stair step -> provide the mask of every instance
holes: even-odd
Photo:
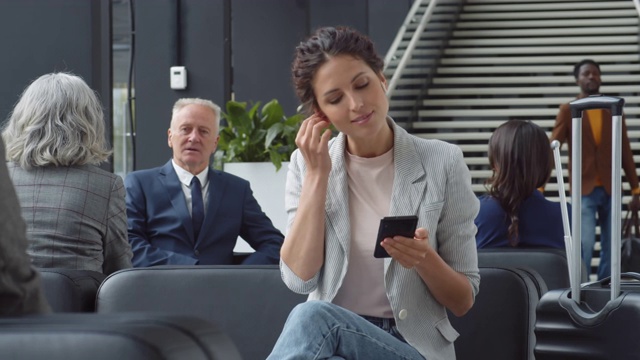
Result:
[[[465,117],[469,118],[488,117],[497,117],[501,116],[509,118],[516,117],[525,118],[529,118],[537,116],[545,116],[549,118],[555,118],[558,112],[558,107],[554,107],[552,108],[510,108],[506,109],[502,108],[496,109],[448,109],[444,110],[422,109],[418,111],[418,116],[422,118],[442,118],[447,117],[452,118]],[[640,115],[640,108],[636,107],[625,108],[624,111],[626,115]]]
[[[577,19],[571,18],[546,20],[515,20],[511,21],[507,20],[501,21],[458,21],[456,24],[456,29],[473,29],[477,28],[486,29],[495,28],[493,29],[528,28],[534,28],[539,27],[544,28],[567,27],[583,27],[587,26],[594,27],[629,26],[637,26],[638,22],[638,15],[636,12],[634,16],[613,19],[596,17],[589,19]]]
[[[579,35],[583,36],[590,35],[632,34],[637,37],[638,26],[612,26],[610,27],[600,27],[596,28],[590,27],[580,27],[566,28],[562,27],[550,28],[513,29],[493,29],[457,30],[453,32],[453,38],[472,38],[495,37],[514,37],[537,36],[556,36]]]
[[[492,12],[480,13],[464,12],[460,14],[460,21],[467,21],[490,20],[497,20],[504,19],[508,20],[521,19],[557,19],[596,18],[608,18],[615,26],[615,18],[630,17],[638,18],[638,11],[632,6],[627,9],[604,10],[566,11],[534,11],[512,12]],[[630,0],[628,3],[633,4]]]
[[[638,44],[638,34],[633,35],[596,36],[584,37],[586,36],[559,36],[549,37],[501,38],[482,38],[460,39],[453,39],[449,42],[449,46],[454,47],[462,47],[471,46],[475,47],[484,46],[530,46],[553,45],[577,45],[584,44],[588,45],[597,44]],[[421,46],[439,46],[442,42],[429,41],[425,40],[417,43]]]
[[[512,56],[490,57],[444,57],[441,61],[441,65],[471,65],[492,64],[496,65],[513,64],[574,64],[586,57],[588,57],[602,64],[610,62],[630,62],[637,63],[640,59],[639,54],[617,54],[613,55],[601,54],[594,54],[586,55],[582,54],[574,55],[569,54],[567,55],[539,56]],[[570,67],[567,65],[567,71],[570,71]]]
[[[546,86],[524,87],[483,87],[461,88],[432,88],[428,89],[428,96],[449,96],[472,95],[492,95],[517,94],[521,95],[528,94],[569,94],[574,96],[580,92],[576,85],[571,86]],[[602,85],[600,89],[602,93],[607,94],[638,92],[639,89],[638,85]]]
[[[436,70],[438,74],[458,75],[467,74],[485,74],[532,73],[537,73],[541,74],[548,73],[568,73],[571,69],[564,64],[560,65],[539,65],[503,66],[467,66],[445,67],[440,67]],[[640,72],[640,63],[634,64],[617,64],[601,65],[602,77],[607,78],[609,73],[620,72]]]
[[[440,121],[434,121],[416,122],[413,127],[416,130],[439,129],[490,129],[491,131],[504,123],[504,120],[484,120],[462,120]],[[536,120],[535,123],[542,127],[546,127],[551,128],[554,124],[556,120]]]
[[[417,111],[420,118],[453,118],[464,117],[468,118],[489,117],[526,117],[543,116],[554,119],[558,111],[557,107],[553,108],[522,108],[500,109],[450,109],[442,110],[424,109]],[[464,135],[462,132],[460,135]]]
[[[539,54],[543,53],[550,54],[560,54],[575,53],[589,54],[600,53],[639,53],[640,47],[636,44],[634,45],[595,45],[573,46],[529,46],[495,47],[458,48],[449,48],[445,49],[444,54],[449,55],[463,55],[510,54],[520,55],[525,54]]]
[[[487,129],[487,131],[491,131],[504,123],[504,120],[497,120],[478,119],[474,120],[460,120],[438,121],[433,121],[415,122],[413,128],[418,131],[423,130],[438,130],[449,129],[453,130],[460,129]],[[550,131],[555,123],[555,117],[554,119],[544,120],[533,120],[534,123]],[[634,128],[640,126],[640,118],[627,118],[626,123],[629,128],[634,127]],[[638,155],[638,159],[640,160],[640,155]]]
[[[449,142],[454,141],[481,141],[485,142],[481,151],[486,151],[488,148],[488,141],[493,133],[489,131],[485,131],[483,132],[463,132],[447,133],[437,132],[426,134],[418,134],[422,137],[432,139],[436,139]],[[484,170],[489,172],[490,175],[490,170]],[[632,132],[630,130],[630,137]],[[550,136],[550,133],[546,134]]]
[[[603,0],[544,0],[535,0],[528,2],[543,3],[555,3],[559,2],[570,3],[595,2],[599,2]],[[513,0],[465,0],[465,4],[485,4],[506,3],[513,3]],[[542,4],[539,6],[543,7],[548,4]]]
[[[487,107],[492,106],[514,106],[537,105],[555,106],[556,107],[563,103],[573,100],[574,97],[512,97],[508,98],[482,98],[468,99],[464,98],[444,99],[425,99],[422,103],[424,107],[451,107],[474,106],[483,106]],[[625,98],[625,103],[640,103],[640,96],[630,96]]]
[[[580,2],[560,2],[544,4],[544,5],[537,3],[523,3],[525,2],[516,3],[512,2],[500,4],[473,4],[465,5],[463,11],[468,12],[493,12],[516,11],[532,11],[544,9],[548,11],[567,10],[577,11],[587,9],[605,9],[628,8],[633,8],[633,5],[631,1],[582,1]]]
[[[532,84],[573,84],[575,88],[576,79],[571,75],[545,76],[535,75],[527,76],[499,76],[497,75],[489,77],[486,76],[478,77],[465,76],[461,77],[435,77],[432,82],[437,85],[456,85],[479,84],[489,85],[504,84],[521,84],[525,83]],[[640,83],[640,75],[635,75],[627,74],[621,75],[609,74],[603,77],[607,83],[626,83],[631,82],[636,83]]]

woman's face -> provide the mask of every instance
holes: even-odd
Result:
[[[362,60],[346,55],[340,55],[331,58],[320,67],[312,80],[312,85],[319,109],[338,130],[355,140],[360,139],[367,141],[373,141],[382,131],[384,127],[388,128],[386,121],[389,105],[385,92],[386,81],[382,75],[375,72]]]

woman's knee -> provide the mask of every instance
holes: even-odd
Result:
[[[315,300],[311,300],[297,305],[292,311],[289,318],[293,318],[297,320],[318,319],[318,318],[325,319],[331,316],[333,309],[334,305],[328,302]]]

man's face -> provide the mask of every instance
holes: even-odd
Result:
[[[218,129],[215,112],[210,108],[202,105],[190,104],[178,111],[175,116],[168,131],[168,146],[173,149],[173,159],[178,165],[191,173],[195,175],[201,172],[209,165],[210,157],[215,151],[218,143]]]
[[[579,86],[583,95],[594,95],[599,94],[599,88],[601,84],[600,72],[596,66],[588,63],[584,64],[580,67],[578,77],[576,82]]]

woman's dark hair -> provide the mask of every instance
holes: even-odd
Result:
[[[518,120],[510,120],[497,128],[493,133],[489,141],[488,159],[493,174],[487,181],[489,194],[499,202],[510,220],[508,235],[509,244],[514,247],[518,245],[519,212],[521,204],[539,188],[545,185],[550,177],[553,159],[549,139],[543,130],[537,125],[530,121]]]
[[[324,27],[319,29],[306,40],[302,42],[296,47],[292,69],[293,81],[296,93],[305,109],[312,112],[317,103],[314,94],[311,82],[318,69],[330,58],[341,55],[348,55],[363,61],[377,74],[382,74],[384,62],[376,52],[372,41],[366,36],[351,28],[345,27]]]

